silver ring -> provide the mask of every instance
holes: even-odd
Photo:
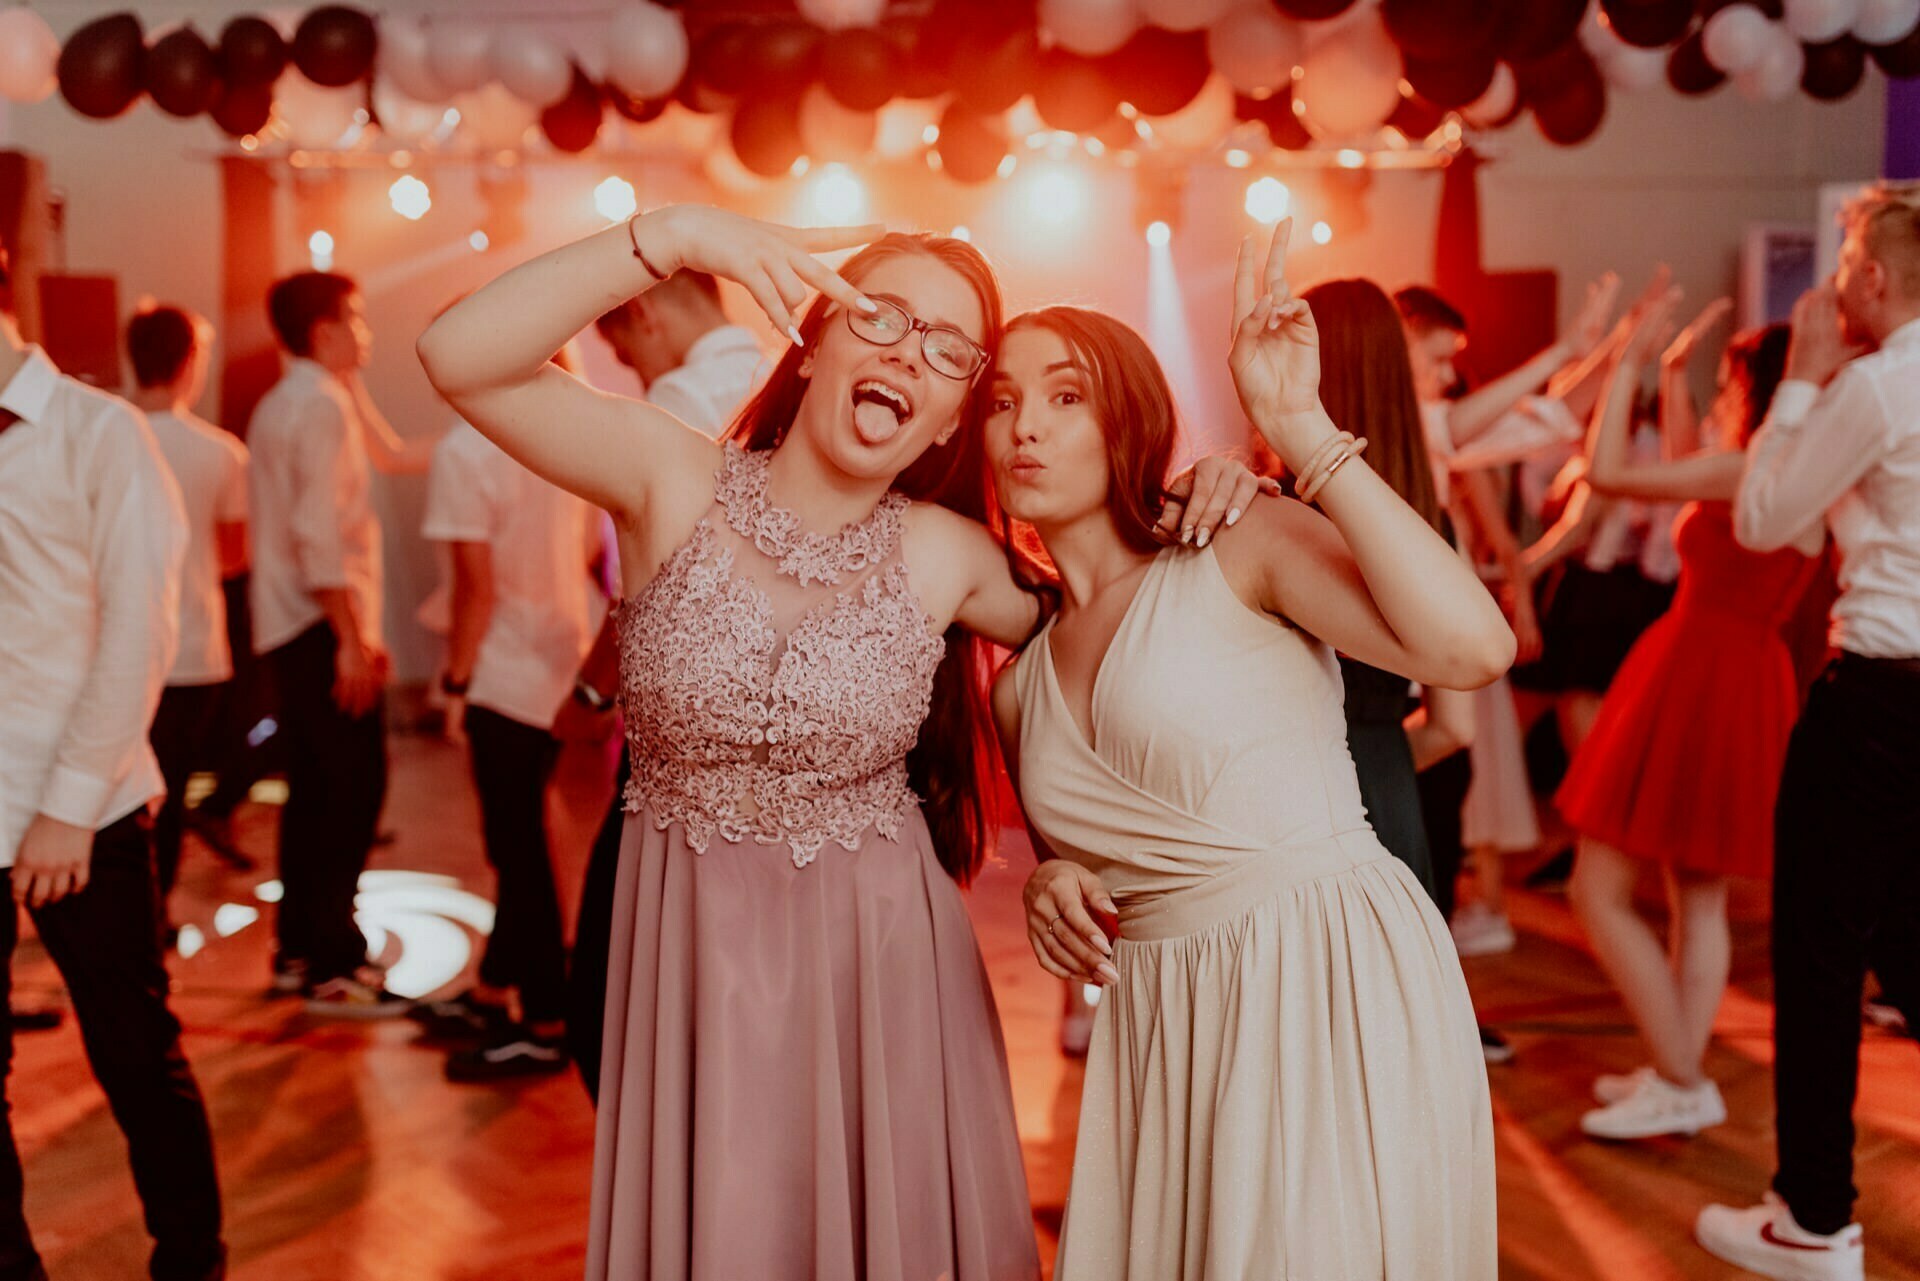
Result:
[[[1048,930],[1049,935],[1056,937],[1055,932],[1055,926],[1064,918],[1061,916],[1057,916],[1049,923]]]

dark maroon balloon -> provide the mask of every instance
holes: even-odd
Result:
[[[1147,27],[1130,38],[1120,49],[1102,59],[1110,78],[1120,90],[1123,99],[1144,114],[1156,116],[1173,114],[1191,103],[1201,91],[1212,69],[1204,31],[1177,33]]]
[[[1574,37],[1587,7],[1587,0],[1504,0],[1494,42],[1499,56],[1511,60],[1521,60],[1543,56]]]
[[[1867,47],[1867,52],[1886,76],[1898,79],[1909,79],[1920,75],[1920,26],[1902,40],[1893,44]]]
[[[567,95],[558,102],[544,109],[540,118],[541,127],[549,142],[558,150],[569,153],[583,152],[594,144],[603,119],[603,99],[598,86],[576,65],[573,69],[572,82]]]
[[[1490,49],[1481,49],[1453,59],[1432,60],[1405,58],[1404,76],[1419,95],[1439,107],[1450,109],[1466,106],[1484,94],[1492,82],[1497,63]]]
[[[1722,9],[1733,3],[1748,3],[1761,10],[1764,16],[1772,20],[1781,20],[1784,16],[1784,0],[1695,0],[1695,10],[1703,20]]]
[[[1386,123],[1410,139],[1417,141],[1425,138],[1439,128],[1446,118],[1446,109],[1417,95],[1404,97]]]
[[[272,114],[273,94],[271,84],[224,85],[209,111],[210,117],[222,131],[235,138],[258,133],[267,126]]]
[[[736,154],[746,168],[763,177],[785,176],[804,152],[804,145],[797,131],[798,104],[794,99],[769,96],[745,98],[739,106],[730,125],[730,138]]]
[[[814,79],[822,40],[817,29],[800,22],[783,22],[749,30],[743,49],[746,83],[740,92],[761,96],[796,96]]]
[[[739,95],[752,86],[752,73],[747,54],[750,31],[743,26],[727,24],[709,28],[691,41],[689,68],[681,83],[683,88],[692,81],[726,95]]]
[[[1007,152],[1007,145],[994,120],[954,103],[943,114],[935,147],[944,172],[962,183],[982,183],[994,177]]]
[[[271,85],[283,71],[288,59],[286,44],[275,27],[264,19],[253,16],[240,16],[227,23],[220,36],[218,50],[221,77],[226,84],[234,86]]]
[[[978,31],[962,38],[953,50],[949,70],[954,98],[973,110],[989,114],[1005,110],[1033,89],[1039,73],[1040,54],[1036,32],[1030,28],[1003,36]]]
[[[1352,7],[1354,0],[1273,0],[1274,6],[1284,14],[1301,20],[1322,20],[1338,16]]]
[[[57,80],[63,97],[79,114],[98,119],[112,118],[126,111],[141,93],[146,50],[140,21],[131,13],[119,13],[85,24],[68,37],[57,60]]]
[[[609,80],[600,87],[606,101],[621,117],[636,123],[646,123],[658,118],[675,98],[670,96],[652,99],[636,98],[626,93]]]
[[[218,98],[220,90],[217,61],[213,52],[191,25],[174,30],[156,42],[147,53],[144,65],[144,80],[147,92],[161,110],[176,117],[189,118],[208,110]]]
[[[1531,107],[1542,133],[1552,142],[1568,147],[1585,141],[1597,131],[1605,115],[1606,83],[1597,65],[1583,47],[1574,42],[1563,51],[1527,65],[1526,73],[1516,69],[1526,88]]]
[[[1864,46],[1849,35],[1830,42],[1804,45],[1805,63],[1801,83],[1802,90],[1817,100],[1834,101],[1847,97],[1858,87],[1864,76],[1867,54]]]
[[[1033,92],[1034,105],[1043,121],[1055,129],[1079,132],[1095,130],[1115,113],[1122,99],[1119,89],[1108,76],[1101,62],[1058,50],[1051,50],[1042,56]]]
[[[378,45],[377,33],[372,19],[364,12],[347,6],[329,5],[310,11],[298,25],[292,44],[292,62],[314,84],[330,87],[341,87],[365,78],[371,71]]]
[[[843,105],[853,110],[876,110],[895,97],[895,62],[898,52],[883,36],[869,29],[853,29],[832,33],[822,44],[819,70],[822,82],[828,93]]]
[[[1382,0],[1381,13],[1390,34],[1407,57],[1431,61],[1447,60],[1490,47],[1502,11],[1487,0]]]
[[[1694,19],[1694,9],[1690,0],[1601,0],[1602,8],[1616,34],[1626,43],[1647,48],[1663,47],[1677,41],[1686,34]]]
[[[1708,93],[1724,84],[1728,77],[1707,58],[1701,33],[1697,30],[1675,46],[1669,56],[1666,75],[1669,84],[1682,95],[1697,96]]]

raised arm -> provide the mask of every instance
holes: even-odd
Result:
[[[690,483],[711,471],[715,444],[645,402],[602,394],[548,362],[564,343],[606,311],[685,266],[741,282],[781,329],[797,337],[794,316],[816,288],[850,307],[866,304],[860,293],[811,255],[861,244],[881,233],[879,227],[792,230],[700,205],[663,207],[541,256],[510,271],[447,310],[421,335],[416,348],[432,383],[466,419],[534,473],[622,517],[643,510],[654,485]]]
[[[1497,677],[1513,661],[1515,641],[1495,602],[1457,552],[1360,459],[1342,464],[1318,492],[1324,518],[1298,502],[1260,503],[1234,530],[1229,558],[1253,570],[1259,603],[1352,656],[1427,684],[1451,688],[1475,688]],[[1247,417],[1296,475],[1338,432],[1318,400],[1319,340],[1310,309],[1290,292],[1284,266],[1291,219],[1277,226],[1263,273],[1251,242],[1243,243],[1235,281],[1235,337],[1229,363]]]
[[[1448,432],[1456,446],[1465,446],[1490,428],[1525,397],[1543,390],[1558,372],[1573,362],[1581,361],[1601,343],[1618,290],[1618,278],[1610,272],[1589,285],[1581,310],[1565,335],[1516,369],[1475,389],[1448,407]]]
[[[1732,299],[1722,297],[1707,305],[1673,340],[1661,355],[1659,379],[1660,429],[1664,456],[1670,460],[1688,456],[1700,449],[1699,420],[1689,375],[1690,362],[1701,338],[1732,311]]]

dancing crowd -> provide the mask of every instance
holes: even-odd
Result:
[[[374,337],[354,280],[318,270],[281,279],[264,300],[285,368],[239,435],[195,417],[214,334],[186,309],[147,305],[125,326],[132,404],[68,378],[21,335],[0,247],[0,857],[66,987],[91,1064],[125,1135],[160,1280],[226,1275],[213,1137],[168,1001],[171,894],[188,832],[239,862],[225,819],[262,767],[233,728],[267,723],[284,778],[272,990],[322,1018],[413,1018],[457,1082],[577,1070],[598,1105],[587,1277],[1037,1278],[1040,1269],[999,1021],[962,892],[995,843],[1004,768],[1037,855],[1023,900],[1035,960],[1064,987],[1063,1047],[1088,1059],[1057,1278],[1490,1278],[1497,1272],[1493,1123],[1486,1068],[1514,1054],[1496,1028],[1478,1025],[1459,958],[1511,949],[1505,862],[1565,831],[1573,912],[1644,1042],[1645,1066],[1596,1078],[1584,1132],[1614,1142],[1696,1133],[1729,1117],[1705,1062],[1732,961],[1727,899],[1733,878],[1771,879],[1777,1174],[1757,1205],[1701,1209],[1693,1232],[1712,1254],[1770,1278],[1863,1278],[1852,1161],[1864,989],[1920,1027],[1920,866],[1912,856],[1920,750],[1920,190],[1877,183],[1847,205],[1838,269],[1779,323],[1732,336],[1704,410],[1689,377],[1727,302],[1684,316],[1664,268],[1626,307],[1612,275],[1592,284],[1566,331],[1504,377],[1465,387],[1463,309],[1430,288],[1288,278],[1289,220],[1236,263],[1228,366],[1251,436],[1175,476],[1180,430],[1167,377],[1139,334],[1102,312],[1060,305],[1006,317],[991,264],[968,242],[870,227],[791,230],[700,205],[656,209],[516,267],[445,309],[417,340],[420,362],[458,420],[433,441],[396,432],[361,380]],[[385,588],[371,473],[426,473],[423,539],[444,549],[442,721],[469,761],[497,914],[472,986],[422,1001],[392,992],[354,912],[387,795]],[[619,712],[623,758],[568,947],[544,813],[565,720],[607,723]],[[40,1277],[10,1124],[0,1158],[0,1281]],[[589,387],[569,345],[592,326],[643,383],[644,399]],[[789,341],[772,360],[723,308],[720,280],[739,284]],[[1665,885],[1664,935],[1635,896],[1644,874]],[[190,806],[188,780],[211,769],[220,785]],[[20,1019],[0,1001],[4,1063]]]

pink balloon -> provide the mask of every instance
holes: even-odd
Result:
[[[801,17],[826,31],[877,26],[886,9],[886,0],[797,0],[796,6]]]
[[[1148,123],[1158,140],[1175,147],[1202,149],[1214,147],[1235,123],[1233,87],[1219,74],[1210,75],[1197,96],[1179,111],[1166,116],[1148,117]]]
[[[1598,60],[1603,75],[1609,85],[1623,90],[1640,91],[1649,89],[1665,83],[1669,51],[1663,48],[1649,49],[1630,46],[1620,41],[1620,46]]]
[[[873,112],[850,109],[841,104],[821,85],[816,83],[808,88],[802,96],[798,111],[798,129],[808,155],[818,160],[851,162],[864,159],[874,146],[877,135],[877,118]]]
[[[1824,43],[1834,40],[1849,31],[1861,15],[1861,0],[1784,0],[1784,21],[1787,28],[1797,39],[1809,43]]]
[[[1054,36],[1060,45],[1072,52],[1091,57],[1103,56],[1118,49],[1137,29],[1138,17],[1130,0],[1041,0],[1039,11],[1040,25]]]
[[[1751,101],[1760,103],[1781,101],[1796,91],[1805,68],[1804,47],[1782,27],[1773,25],[1767,46],[1753,65],[1734,77],[1736,88]]]
[[[493,36],[491,57],[494,74],[509,91],[533,106],[546,108],[566,97],[572,85],[572,64],[566,51],[547,37],[510,27],[503,27]]]
[[[1752,5],[1741,3],[1727,6],[1708,19],[1702,30],[1703,49],[1709,62],[1728,75],[1736,75],[1756,65],[1769,48],[1771,24],[1761,11]]]
[[[442,124],[447,110],[446,105],[424,103],[406,96],[390,78],[376,78],[372,86],[371,101],[383,135],[397,143],[412,146],[425,142]]]
[[[1372,132],[1384,123],[1400,103],[1399,81],[1403,72],[1399,51],[1377,14],[1372,11],[1311,48],[1294,83],[1294,101],[1299,105],[1301,119],[1315,135],[1337,139],[1354,139]]]
[[[1852,34],[1866,44],[1892,44],[1903,40],[1920,22],[1920,0],[1862,0],[1860,13],[1852,28]]]
[[[1490,128],[1513,112],[1518,96],[1517,79],[1509,66],[1504,62],[1497,64],[1493,80],[1481,97],[1463,108],[1461,114],[1467,123],[1477,128]]]
[[[471,24],[457,18],[436,18],[428,27],[428,66],[435,78],[451,92],[457,93],[479,89],[492,79],[492,33],[487,27]]]
[[[288,69],[276,82],[274,90],[274,114],[284,125],[288,139],[295,147],[319,150],[338,147],[358,123],[357,113],[361,108],[362,94],[358,87],[327,88],[316,85],[296,70]]]
[[[1273,89],[1287,82],[1306,49],[1302,31],[1269,6],[1236,9],[1208,30],[1207,49],[1215,69],[1239,92],[1247,94]]]
[[[515,150],[523,144],[528,131],[538,119],[539,109],[518,98],[499,83],[489,83],[479,89],[459,96],[454,103],[460,114],[459,135],[486,151]]]
[[[418,20],[404,17],[387,17],[380,21],[376,73],[376,79],[389,80],[400,93],[417,102],[445,103],[452,95],[451,90],[434,75],[430,65],[429,38],[424,24]]]
[[[679,15],[656,4],[643,3],[624,3],[614,12],[607,35],[608,77],[629,95],[642,99],[663,97],[673,91],[686,71],[690,43]]]
[[[47,23],[36,11],[16,6],[0,14],[0,97],[24,104],[41,102],[52,94],[57,85],[57,64],[61,45]]]

